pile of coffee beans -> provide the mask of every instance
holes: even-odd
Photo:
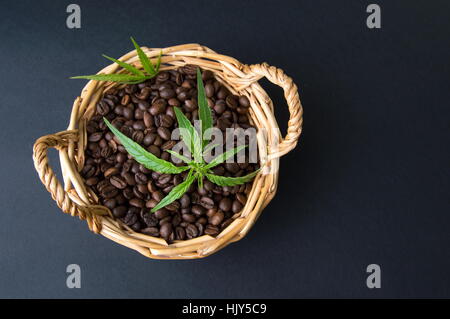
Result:
[[[198,188],[197,183],[193,183],[189,190],[180,199],[153,213],[149,211],[176,186],[185,179],[187,172],[179,174],[163,174],[149,170],[135,161],[107,128],[102,118],[106,117],[115,127],[156,156],[172,162],[170,155],[167,151],[180,141],[171,140],[171,133],[177,126],[173,106],[180,107],[187,117],[192,121],[198,118],[196,78],[196,66],[187,65],[176,70],[160,72],[156,77],[141,84],[128,85],[123,88],[110,90],[102,98],[96,106],[96,113],[87,124],[88,141],[85,153],[86,157],[85,165],[81,173],[86,183],[98,196],[101,204],[109,208],[114,216],[135,231],[157,237],[161,237],[168,241],[191,239],[205,234],[215,236],[230,224],[244,206],[251,188],[251,183],[229,187],[221,187],[205,179],[203,188]],[[246,97],[233,95],[215,79],[212,72],[205,70],[202,75],[209,106],[211,106],[214,126],[223,131],[227,128],[251,128],[248,115],[249,101]],[[246,163],[224,163],[212,169],[216,175],[237,177],[251,173],[258,168],[257,164]]]

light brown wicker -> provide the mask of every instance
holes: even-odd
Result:
[[[258,129],[257,137],[260,163],[264,170],[256,176],[245,207],[240,213],[234,216],[235,220],[215,238],[208,235],[189,240],[179,241],[169,244],[165,240],[134,232],[128,227],[113,218],[111,212],[105,207],[98,204],[98,199],[94,192],[85,185],[79,173],[83,167],[87,133],[85,124],[95,111],[96,104],[104,92],[118,84],[112,83],[89,81],[80,95],[74,102],[69,125],[67,130],[39,138],[35,143],[33,151],[34,164],[41,180],[62,211],[87,221],[90,230],[100,234],[118,243],[133,249],[150,258],[163,259],[189,259],[206,257],[233,242],[238,241],[246,235],[264,208],[274,196],[277,188],[279,158],[293,149],[296,145],[302,129],[302,108],[299,98],[297,87],[290,78],[281,70],[265,63],[254,65],[245,65],[233,58],[219,54],[206,47],[196,44],[186,44],[160,49],[143,48],[144,52],[154,61],[162,49],[162,70],[174,69],[187,64],[199,65],[202,69],[212,70],[218,79],[233,93],[247,96],[251,103],[250,115],[253,123]],[[286,137],[282,137],[274,116],[273,103],[267,94],[257,82],[263,77],[283,88],[290,114]],[[59,154],[64,186],[58,180],[49,164],[47,152],[48,148],[57,148]],[[136,51],[131,51],[120,59],[141,68]],[[118,64],[112,64],[98,72],[106,74],[120,72]]]

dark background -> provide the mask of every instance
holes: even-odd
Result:
[[[374,1],[382,8],[382,28],[378,30],[366,28],[367,1],[77,1],[82,11],[82,29],[69,30],[65,26],[69,1],[7,1],[0,12],[0,88],[1,202],[0,233],[0,297],[95,297],[207,298],[390,297],[450,297],[449,172],[449,65],[449,1]],[[265,61],[285,70],[298,84],[304,109],[304,130],[297,148],[282,159],[278,193],[246,238],[203,260],[179,261],[152,261],[131,250],[89,232],[86,223],[62,213],[40,182],[32,164],[32,146],[37,137],[66,129],[73,101],[86,82],[78,80],[67,80],[69,76],[93,73],[110,63],[101,57],[102,53],[117,57],[132,49],[128,36],[133,36],[143,45],[161,47],[184,43],[197,42],[249,64]],[[283,132],[289,115],[280,89],[263,82],[276,107],[276,114]],[[66,266],[72,263],[80,264],[82,272],[82,289],[66,289]],[[373,263],[380,264],[382,272],[382,288],[371,290],[366,287],[366,266]],[[54,151],[52,164],[58,165]]]

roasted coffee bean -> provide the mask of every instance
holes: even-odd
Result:
[[[214,202],[211,198],[204,196],[200,198],[200,205],[207,209],[210,209],[214,207]]]
[[[236,199],[243,205],[245,205],[246,201],[247,203],[247,198],[245,194],[241,193],[237,193],[239,194],[236,194]]]
[[[167,216],[165,217],[159,221],[159,225],[162,225],[166,223],[171,223],[172,219],[172,217],[171,216]]]
[[[200,216],[206,213],[206,211],[204,207],[198,205],[194,205],[194,207],[193,205],[191,211],[194,215],[199,216]]]
[[[144,111],[138,108],[136,110],[135,108],[134,116],[136,120],[143,120],[144,115]]]
[[[217,114],[222,114],[226,109],[226,104],[224,100],[218,100],[214,106],[213,108],[214,110]]]
[[[174,97],[175,97],[176,94],[174,90],[167,88],[160,91],[160,96],[165,99],[170,99]]]
[[[227,211],[231,210],[232,206],[232,200],[230,198],[226,197],[224,197],[219,203],[219,207],[221,210],[226,212]]]
[[[231,95],[228,95],[225,100],[227,106],[232,109],[236,109],[238,105],[238,101],[236,100],[235,96]]]
[[[172,232],[172,225],[169,223],[163,223],[165,224],[161,225],[160,232],[160,236],[164,238],[164,239],[168,239],[170,235]]]
[[[236,200],[234,201],[233,202],[232,207],[232,211],[233,213],[237,213],[241,211],[243,207],[243,205],[239,202],[241,201]]]
[[[187,222],[190,223],[191,223],[195,222],[196,218],[193,214],[182,214],[182,219]]]
[[[126,94],[122,97],[121,101],[121,105],[125,106],[129,104],[128,103],[130,102],[130,96],[127,94]]]
[[[138,221],[138,217],[136,213],[134,211],[130,211],[130,209],[126,214],[123,221],[126,225],[130,226],[134,224]]]
[[[213,215],[209,219],[209,223],[215,226],[219,225],[224,219],[224,213],[220,211],[219,211]]]
[[[88,178],[85,183],[87,184],[85,185],[92,186],[93,186],[97,184],[98,182],[98,178],[96,177],[90,177],[92,178]]]
[[[172,175],[168,174],[162,174],[158,179],[158,183],[162,185],[166,185],[168,183],[172,180]]]
[[[198,236],[198,230],[196,226],[192,224],[189,224],[185,229],[187,238],[190,239],[194,238]]]
[[[159,117],[160,126],[167,127],[165,128],[169,128],[173,125],[174,121],[172,117],[168,115],[164,114],[161,114]]]
[[[137,232],[141,230],[142,226],[142,225],[140,221],[138,221],[132,225],[131,226],[132,230],[136,231]]]
[[[140,231],[144,234],[155,237],[158,237],[160,233],[159,229],[156,227],[148,227],[143,229]]]
[[[158,224],[158,220],[154,215],[154,214],[148,212],[141,215],[143,219],[147,226],[151,227],[153,226],[157,226]]]
[[[248,108],[250,106],[250,102],[248,98],[245,96],[240,96],[239,99],[239,104],[243,107]]]
[[[168,100],[168,104],[171,106],[174,106],[179,107],[181,104],[179,100],[175,98],[172,98]],[[167,108],[166,113],[168,115],[172,117],[173,118],[174,118],[174,114],[170,114],[168,113],[169,109],[170,109],[172,108]]]
[[[164,151],[172,149],[177,143],[177,141],[171,140],[170,140],[166,142],[161,146],[162,151],[163,150]]]
[[[160,114],[164,112],[166,107],[166,101],[163,99],[157,99],[152,105],[149,110],[150,114],[154,116]]]
[[[217,226],[211,225],[207,225],[204,231],[204,232],[206,235],[215,236],[219,233],[219,228]]]
[[[180,214],[177,214],[173,216],[172,221],[172,225],[174,226],[178,226],[181,222],[182,221],[181,216]]]
[[[124,153],[118,153],[116,156],[116,160],[118,163],[122,163],[126,161],[127,157]]]
[[[171,136],[171,132],[165,127],[160,126],[157,130],[158,135],[164,140],[170,140]]]
[[[146,127],[143,121],[135,121],[132,126],[134,130],[144,130]]]
[[[115,175],[110,178],[110,183],[115,187],[119,189],[123,189],[127,187],[127,183],[124,178],[120,177],[122,176]]]
[[[150,145],[147,149],[148,151],[157,157],[160,157],[161,153],[161,152],[160,148],[155,145]]]
[[[164,198],[164,194],[163,196],[162,192],[158,191],[154,192],[151,195],[153,199],[159,202]]]
[[[149,112],[145,112],[143,116],[143,121],[145,126],[148,128],[152,127],[154,124],[154,118]]]
[[[132,188],[127,188],[123,190],[123,194],[126,199],[129,200],[133,198],[134,198],[134,193]]]
[[[188,195],[186,194],[184,194],[180,199],[180,204],[182,208],[188,208],[190,204],[190,199]]]
[[[95,174],[96,168],[91,165],[85,165],[82,170],[81,173],[85,178],[89,178],[93,176]]]
[[[135,174],[135,179],[137,184],[147,184],[148,180],[147,176],[143,173],[141,172],[139,172]]]
[[[176,235],[176,239],[179,240],[184,240],[186,237],[186,233],[184,228],[182,227],[176,227],[175,231]]]
[[[192,99],[188,100],[185,101],[185,106],[188,111],[191,112],[197,109],[198,106],[196,101]]]
[[[90,142],[97,142],[101,140],[103,136],[103,133],[101,132],[96,132],[94,133],[89,135],[88,140]]]
[[[155,207],[158,203],[159,202],[153,199],[151,199],[146,202],[146,207],[150,209]]]
[[[200,236],[203,235],[204,231],[205,228],[203,224],[196,222],[195,225],[198,230],[198,235],[196,236]]]
[[[109,199],[115,197],[118,193],[118,189],[112,185],[111,185],[104,187],[100,192],[100,196],[104,198]]]
[[[140,192],[137,186],[136,186],[134,187],[133,188],[133,193],[135,197],[143,200],[146,198],[146,195]],[[147,186],[145,185],[140,185],[143,186]]]
[[[157,135],[154,133],[147,133],[144,138],[143,140],[143,144],[146,146],[148,146],[154,143],[155,140]]]
[[[156,75],[156,80],[159,82],[163,82],[167,81],[170,77],[170,74],[167,72],[161,71],[163,72],[158,73],[157,77]]]
[[[97,113],[103,116],[104,116],[109,113],[110,109],[108,104],[103,101],[100,101],[97,105],[96,107]]]
[[[104,201],[103,204],[106,207],[111,210],[115,208],[117,204],[117,202],[115,198],[111,199],[109,199]]]
[[[134,175],[130,174],[132,173],[126,172],[124,173],[122,173],[122,177],[124,178],[128,185],[132,186],[136,185],[136,181],[135,180]]]
[[[145,207],[145,203],[142,199],[136,198],[134,198],[129,201],[130,205],[131,205],[135,207],[141,208]]]
[[[150,106],[148,102],[143,100],[139,100],[137,101],[138,107],[138,108],[145,112]]]
[[[214,86],[212,84],[208,83],[209,84],[206,84],[204,88],[205,88],[205,93],[208,98],[212,98],[214,95]]]
[[[154,216],[159,219],[162,219],[170,215],[169,211],[165,208],[162,208],[160,209],[155,212],[154,211]]]
[[[127,212],[127,207],[125,206],[119,206],[112,209],[112,214],[113,212],[114,217],[119,218],[121,218],[125,216]]]
[[[134,116],[134,109],[131,108],[131,107],[127,107],[123,109],[123,117],[127,119],[128,120],[132,120]]]

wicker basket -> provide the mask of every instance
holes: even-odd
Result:
[[[33,151],[34,164],[41,180],[62,211],[87,221],[90,230],[100,234],[118,243],[133,249],[150,258],[163,259],[189,259],[205,257],[244,237],[250,229],[263,209],[274,196],[277,188],[279,158],[294,148],[301,133],[302,121],[302,109],[296,85],[283,71],[265,63],[254,65],[245,65],[233,58],[218,54],[206,47],[196,44],[187,44],[160,49],[143,48],[144,52],[153,60],[163,51],[161,70],[169,70],[188,64],[197,65],[204,69],[213,71],[217,79],[233,93],[247,96],[251,102],[250,115],[252,122],[258,129],[257,137],[260,163],[264,170],[256,176],[245,206],[232,223],[216,237],[206,235],[193,239],[168,244],[164,239],[137,233],[113,217],[108,208],[98,204],[98,199],[94,192],[85,185],[79,173],[84,166],[84,152],[87,142],[86,122],[95,112],[95,107],[104,92],[118,84],[112,83],[89,81],[80,95],[74,102],[69,125],[66,131],[41,137],[35,143]],[[263,77],[283,88],[290,114],[287,135],[283,138],[280,133],[274,114],[272,101],[257,81]],[[64,186],[59,181],[49,165],[47,151],[50,147],[58,149]],[[135,50],[121,57],[121,60],[142,68]],[[98,73],[116,73],[120,67],[116,64],[112,64]]]

